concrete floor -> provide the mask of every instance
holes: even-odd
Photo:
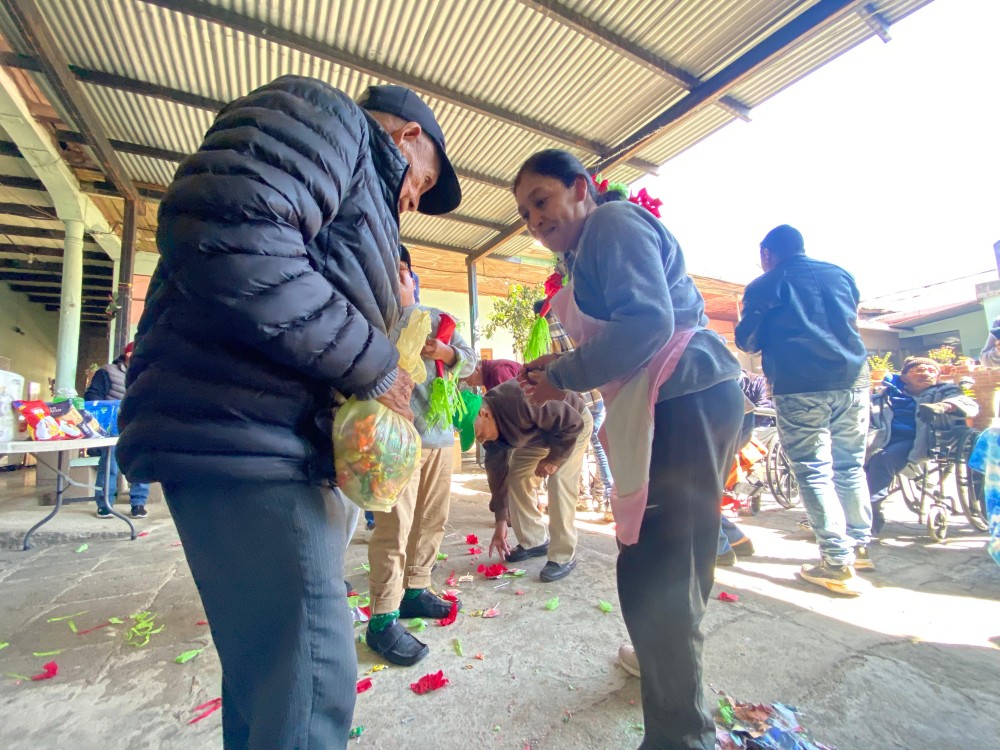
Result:
[[[794,570],[815,558],[815,545],[795,529],[799,514],[765,502],[764,513],[741,521],[757,546],[758,556],[734,568],[720,570],[706,620],[706,684],[745,701],[792,703],[815,739],[844,750],[927,749],[994,750],[1000,737],[1000,569],[984,554],[984,537],[957,519],[951,543],[934,545],[899,501],[890,506],[886,541],[872,552],[878,567],[866,596],[853,600],[835,597],[796,581]],[[0,643],[11,643],[0,652],[0,724],[0,747],[10,749],[131,747],[196,750],[221,747],[219,713],[191,726],[194,707],[219,695],[219,667],[177,536],[161,503],[140,526],[151,533],[133,542],[103,538],[125,530],[121,522],[94,519],[91,506],[68,506],[31,552],[0,550]],[[432,655],[414,669],[392,668],[372,674],[374,688],[358,697],[355,723],[366,728],[357,745],[384,749],[461,747],[612,750],[634,749],[640,741],[639,683],[616,664],[616,650],[626,638],[613,583],[615,546],[608,527],[594,519],[581,521],[580,566],[568,579],[551,585],[536,581],[541,562],[530,561],[527,576],[502,587],[481,578],[460,586],[466,613],[498,605],[501,616],[491,619],[463,615],[449,628],[432,624],[420,635],[432,647]],[[482,474],[472,473],[456,477],[452,518],[443,550],[451,556],[434,573],[439,589],[451,571],[472,573],[481,560],[467,555],[466,533],[488,540],[489,522]],[[0,497],[0,537],[9,547],[45,510],[30,504],[24,478],[7,476]],[[46,620],[70,614],[80,630],[145,609],[165,628],[140,650],[127,644],[120,624],[75,637],[65,621]],[[363,529],[349,546],[347,576],[363,589],[367,546]],[[407,687],[423,674],[441,669],[450,680],[446,689],[418,697]],[[59,662],[57,678],[25,683],[10,674],[35,675],[50,658]],[[358,645],[359,677],[379,662],[365,646]],[[206,652],[182,666],[173,661],[178,653],[204,646]],[[721,590],[739,595],[738,604],[717,601]],[[542,604],[556,594],[562,604],[552,612]],[[615,604],[611,614],[598,609],[602,599]],[[460,638],[465,657],[455,654],[454,639]]]

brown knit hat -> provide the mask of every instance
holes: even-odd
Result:
[[[901,370],[901,374],[905,374],[910,369],[919,365],[931,365],[940,373],[940,364],[930,358],[918,357],[913,357],[906,360],[903,365]]]

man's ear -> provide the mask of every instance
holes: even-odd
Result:
[[[422,132],[422,128],[419,123],[410,121],[390,134],[392,139],[398,147],[401,142],[405,141],[412,144],[418,139]]]

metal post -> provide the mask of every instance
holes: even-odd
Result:
[[[55,389],[57,395],[75,396],[77,393],[75,388],[80,336],[82,301],[84,224],[78,220],[68,220],[64,222],[65,230],[57,350]]]
[[[478,342],[477,321],[478,323],[478,298],[477,275],[475,263],[471,258],[467,258],[469,307],[470,313],[470,340],[472,348],[475,349]]]
[[[135,264],[137,215],[139,202],[126,198],[124,202],[124,215],[121,260],[119,272],[117,301],[118,307],[115,330],[116,334],[114,356],[119,356],[124,350],[130,340],[130,313],[132,294],[132,286]]]

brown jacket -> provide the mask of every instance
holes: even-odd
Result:
[[[517,382],[508,381],[487,392],[484,397],[495,418],[499,433],[498,439],[484,444],[486,473],[491,493],[490,510],[494,512],[497,521],[508,519],[509,489],[507,481],[509,456],[512,449],[527,447],[548,449],[549,453],[543,460],[559,465],[565,462],[573,451],[577,439],[584,426],[582,411],[586,408],[579,394],[569,392],[563,401],[551,401],[539,407],[530,403]]]

